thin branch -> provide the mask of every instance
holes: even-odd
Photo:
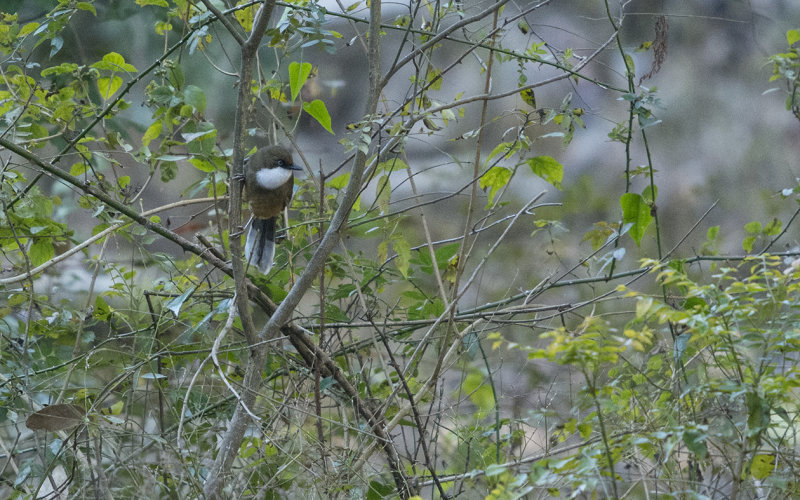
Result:
[[[246,40],[242,34],[238,26],[237,26],[222,12],[209,0],[201,0],[208,10],[213,13],[217,20],[221,22],[240,46],[244,44]]]
[[[444,39],[451,33],[471,24],[484,19],[489,15],[498,10],[510,0],[499,0],[499,1],[475,15],[461,20],[435,35],[401,59],[387,71],[383,78],[381,87],[385,86],[396,72],[415,58]],[[542,3],[549,3],[549,0]]]
[[[248,121],[249,104],[251,97],[251,84],[258,47],[265,32],[276,0],[265,0],[256,13],[251,33],[241,46],[241,63],[239,89],[234,126],[233,164],[229,205],[229,241],[232,257],[232,272],[236,291],[234,305],[238,310],[245,336],[249,345],[249,353],[242,382],[243,392],[227,430],[224,435],[215,460],[208,473],[203,488],[205,497],[209,500],[221,498],[222,488],[234,459],[238,455],[247,425],[251,418],[249,409],[255,402],[263,365],[266,358],[266,346],[255,347],[259,340],[248,303],[248,283],[242,258],[240,235],[242,231],[242,188],[245,133]]]

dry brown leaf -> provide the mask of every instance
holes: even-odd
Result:
[[[30,415],[26,421],[26,426],[32,430],[38,430],[42,429],[53,432],[55,431],[71,429],[83,423],[85,414],[85,410],[77,405],[71,404],[58,404],[47,406]]]

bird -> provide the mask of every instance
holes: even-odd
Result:
[[[272,266],[275,243],[275,221],[292,199],[294,180],[293,171],[302,169],[294,164],[291,152],[283,146],[273,145],[259,149],[244,161],[244,189],[252,214],[245,244],[245,252],[246,260],[253,265],[263,274],[267,274]]]

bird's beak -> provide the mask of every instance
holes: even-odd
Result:
[[[303,169],[302,167],[292,164],[293,165],[289,165],[287,168],[291,170],[302,171]]]

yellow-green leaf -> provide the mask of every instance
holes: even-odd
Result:
[[[251,32],[253,23],[258,4],[254,4],[242,9],[236,10],[234,14],[236,18],[239,23],[246,31]],[[249,3],[243,0],[236,3],[237,6],[247,3]]]
[[[344,188],[348,184],[350,177],[350,173],[346,172],[330,179],[326,184],[331,187],[335,189],[340,190]]]
[[[442,85],[441,71],[440,69],[431,67],[427,74],[427,80],[429,84],[431,90],[440,90]]]
[[[394,250],[398,255],[394,262],[397,268],[403,276],[404,278],[408,278],[408,272],[411,255],[411,249],[409,243],[401,236],[394,238],[392,245]]]
[[[645,201],[641,195],[634,193],[624,193],[620,199],[620,204],[623,211],[623,225],[631,224],[629,233],[638,246],[640,244],[645,231],[653,219],[650,205]]]
[[[194,167],[203,172],[209,173],[215,171],[216,169],[215,165],[210,161],[203,158],[197,157],[193,157],[189,161]]]
[[[378,163],[375,168],[376,173],[381,172],[391,172],[403,169],[407,169],[408,165],[401,159],[397,157]]]
[[[540,177],[560,190],[561,188],[561,182],[563,179],[563,166],[553,158],[549,156],[539,156],[525,160],[534,174]]]
[[[163,128],[163,124],[160,119],[149,126],[142,138],[142,144],[147,147],[151,141],[156,138],[160,136]]]
[[[112,415],[120,415],[124,407],[124,403],[123,401],[119,401],[110,406],[109,410]]]
[[[83,10],[91,12],[96,16],[97,14],[96,10],[93,4],[89,2],[77,2],[76,6],[79,10]]]
[[[786,36],[787,42],[789,46],[791,46],[795,43],[799,41],[800,41],[800,30],[794,29],[787,31]]]
[[[514,143],[506,142],[502,142],[495,147],[490,153],[487,158],[487,163],[500,153],[503,153],[503,158],[508,158],[512,156],[519,148],[519,141],[515,141]]]
[[[534,91],[533,89],[526,89],[522,91],[521,90],[520,95],[523,101],[531,107],[536,109],[536,101]]]
[[[495,402],[491,387],[485,383],[483,375],[476,370],[469,373],[465,378],[462,384],[462,391],[467,394],[469,398],[480,410],[480,414],[484,415],[494,408]]]
[[[389,243],[388,240],[383,240],[378,246],[377,250],[377,254],[378,262],[385,262],[388,257],[388,247]]]
[[[73,164],[70,169],[70,174],[77,177],[78,176],[82,175],[86,172],[88,168],[86,163],[82,162],[78,162],[74,164]]]
[[[115,71],[136,72],[137,70],[134,66],[126,62],[123,56],[116,52],[111,52],[103,56],[102,60],[91,65],[91,67],[100,70]]]
[[[775,468],[775,458],[773,455],[765,454],[756,454],[753,458],[752,464],[750,470],[753,477],[758,480],[764,480],[770,475],[771,475]]]
[[[94,318],[99,319],[97,320],[105,321],[109,319],[113,311],[107,303],[101,296],[97,296],[95,300],[95,304],[93,314]]]
[[[312,70],[312,64],[305,62],[301,64],[296,62],[289,63],[289,73],[291,96],[291,101],[294,102],[299,94],[301,89],[307,80]]]
[[[511,177],[511,171],[504,167],[495,166],[490,169],[480,178],[479,185],[482,189],[490,188],[488,204],[490,206],[493,204],[496,193],[507,184]]]
[[[121,86],[123,82],[122,78],[118,76],[113,76],[111,77],[102,77],[98,79],[98,87],[101,95],[103,99],[107,100],[114,94],[118,91]]]
[[[18,37],[23,37],[31,33],[37,29],[40,25],[38,22],[30,22],[32,23],[28,23],[21,28],[19,32]]]
[[[329,133],[333,134],[330,115],[323,101],[317,99],[311,102],[303,104],[303,110],[309,114],[323,126]]]
[[[391,183],[388,175],[383,175],[378,181],[376,188],[376,203],[380,209],[380,214],[387,214],[389,211],[389,205],[391,198]]]
[[[40,238],[36,238],[30,248],[28,253],[32,266],[36,267],[50,260],[55,254],[51,238],[45,237]]]

